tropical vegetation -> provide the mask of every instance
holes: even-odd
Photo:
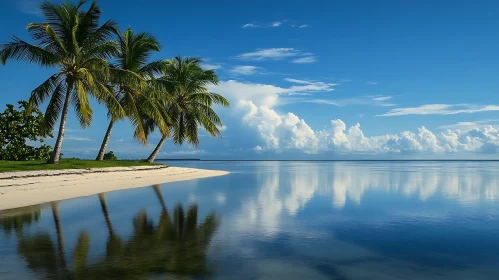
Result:
[[[158,165],[158,163],[150,163],[146,161],[132,160],[106,160],[100,161],[76,159],[77,158],[64,158],[60,160],[58,165],[50,164],[46,164],[46,160],[14,161],[0,161],[0,171],[4,172],[15,171],[45,170],[81,169],[97,168],[116,167],[147,166]]]
[[[93,111],[90,105],[90,98],[107,107],[109,124],[95,160],[103,160],[114,124],[126,118],[130,121],[134,129],[134,137],[139,143],[147,145],[149,137],[154,130],[160,131],[161,139],[147,160],[152,163],[169,137],[174,144],[181,145],[185,142],[195,146],[199,144],[198,128],[204,128],[211,136],[220,136],[221,120],[213,109],[214,105],[229,106],[229,102],[222,96],[208,91],[209,86],[218,82],[215,71],[202,69],[202,60],[191,57],[175,57],[171,59],[150,60],[152,54],[161,51],[160,43],[148,32],[135,32],[130,28],[120,33],[117,23],[111,19],[100,24],[102,13],[95,0],[91,4],[86,0],[81,0],[75,4],[69,2],[57,3],[46,1],[39,7],[46,20],[42,23],[31,23],[26,27],[34,43],[30,43],[14,35],[9,43],[0,45],[0,63],[5,64],[10,60],[18,60],[54,69],[54,74],[33,90],[30,95],[29,102],[25,104],[27,114],[34,112],[43,104],[47,102],[45,113],[40,122],[39,136],[49,136],[59,120],[55,144],[46,163],[59,164],[69,110],[71,105],[82,128],[87,128],[92,124]],[[19,160],[31,160],[44,158],[21,157],[8,159]]]
[[[48,160],[52,150],[50,146],[43,144],[46,137],[51,137],[51,134],[44,130],[43,121],[44,117],[42,112],[36,109],[31,112],[26,111],[27,101],[19,101],[17,108],[12,104],[7,104],[6,110],[0,114],[0,160],[15,161],[38,160]],[[31,143],[37,143],[39,147],[34,147]]]

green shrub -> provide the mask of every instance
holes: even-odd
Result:
[[[118,160],[117,156],[115,155],[114,155],[113,151],[111,151],[109,152],[105,154],[104,153],[104,158],[102,159],[107,160]]]
[[[7,104],[7,109],[2,113],[0,113],[0,143],[1,147],[0,154],[0,160],[20,161],[33,160],[47,160],[50,158],[52,147],[42,144],[47,137],[53,137],[52,132],[47,132],[44,128],[44,114],[38,109],[34,109],[31,113],[27,111],[28,102],[22,100],[18,102],[18,111],[13,104]]]

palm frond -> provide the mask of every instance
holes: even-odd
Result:
[[[54,94],[55,90],[62,82],[62,78],[60,73],[56,73],[49,78],[31,92],[31,94],[28,105],[29,110],[39,107],[46,99],[48,97],[52,94]]]
[[[12,58],[18,60],[23,61],[34,64],[38,64],[44,66],[52,66],[56,65],[59,61],[59,57],[53,53],[50,52],[42,48],[28,43],[13,35],[13,41],[0,47],[0,61],[2,64],[6,64],[7,60]]]
[[[85,128],[89,126],[92,120],[92,116],[93,112],[90,106],[88,97],[87,88],[82,81],[75,81],[75,89],[72,95],[72,100],[75,110],[77,119],[82,127]]]
[[[54,88],[51,94],[51,98],[44,115],[44,127],[46,131],[52,131],[56,122],[59,117],[64,105],[65,98],[65,94],[67,89],[62,81]]]

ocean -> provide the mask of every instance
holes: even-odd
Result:
[[[499,279],[499,162],[488,161],[194,161],[167,161],[169,165],[231,171],[225,176],[171,183],[108,193],[0,212],[0,279],[163,279],[167,277],[192,279]]]

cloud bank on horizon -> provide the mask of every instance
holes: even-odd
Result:
[[[327,120],[327,127],[319,130],[312,129],[304,119],[291,112],[280,112],[278,107],[282,96],[312,94],[319,92],[333,91],[338,84],[285,78],[292,85],[286,88],[267,84],[250,83],[233,80],[221,81],[219,85],[214,86],[210,89],[228,97],[234,106],[231,110],[232,115],[241,120],[241,124],[253,130],[259,139],[259,144],[252,149],[256,152],[275,152],[280,153],[290,151],[308,154],[318,154],[324,152],[332,152],[340,154],[360,154],[371,155],[396,154],[403,155],[432,154],[436,155],[472,153],[491,154],[498,152],[499,144],[499,129],[485,122],[481,123],[465,122],[449,126],[444,126],[437,132],[431,131],[424,126],[419,127],[416,131],[403,131],[399,133],[370,136],[365,136],[359,122],[347,128],[346,123],[340,119]],[[430,104],[412,108],[396,108],[378,116],[393,116],[416,114],[430,114],[437,115],[474,113],[484,111],[497,110],[498,106],[490,105],[481,106],[465,104],[461,105]],[[364,99],[353,99],[348,102],[344,101],[332,102],[315,99],[302,100],[299,102],[310,102],[323,103],[336,106],[345,106],[349,104],[365,104],[369,103],[374,106],[388,107],[396,105],[387,102],[392,98],[388,96],[375,96]]]

